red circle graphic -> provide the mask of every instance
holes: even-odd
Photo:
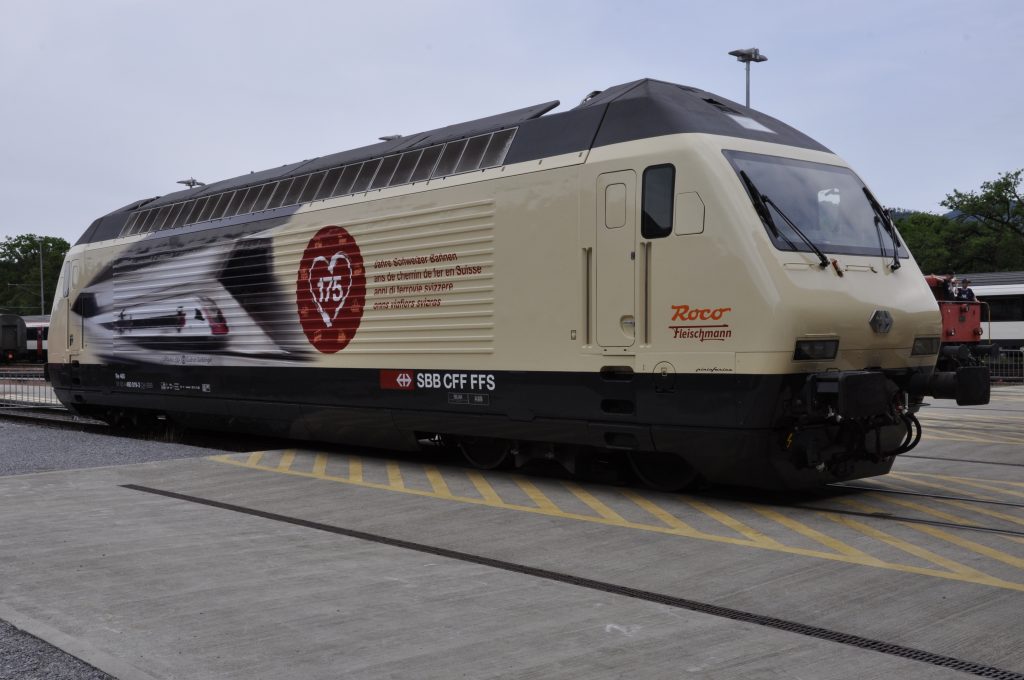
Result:
[[[301,325],[310,343],[321,353],[330,354],[344,349],[353,338],[360,324],[365,304],[366,288],[365,273],[362,256],[355,240],[343,227],[328,226],[319,230],[308,243],[299,266],[296,287],[296,301]]]

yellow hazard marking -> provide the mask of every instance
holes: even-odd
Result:
[[[904,477],[899,473],[890,472],[888,476],[900,480],[909,484],[924,487],[938,489],[955,495],[964,496],[980,500],[998,500],[991,496],[976,494],[963,489],[947,485]]]
[[[258,451],[250,453],[247,459],[246,465],[254,467],[259,465],[264,455],[264,452]]]
[[[998,480],[982,480],[974,478],[952,476],[923,473],[903,472],[893,475],[899,477],[907,476],[916,477],[922,477],[943,480],[970,487],[1009,495],[1024,498],[1024,492],[992,485],[995,484],[1005,483]],[[1017,485],[1013,481],[1008,484]]]
[[[1011,440],[1003,439],[996,439],[981,437],[954,434],[947,431],[939,430],[940,434],[936,433],[934,429],[922,435],[922,440],[943,441],[953,441],[992,444],[1009,444],[1024,443],[1024,439],[1015,439]]]
[[[782,521],[759,506],[754,508],[766,519],[826,546],[829,550],[811,549],[787,545],[756,530],[706,502],[682,496],[664,496],[681,505],[687,505],[739,534],[720,535],[697,530],[687,522],[657,505],[648,496],[631,489],[613,489],[602,500],[576,483],[549,487],[552,494],[563,486],[596,514],[586,514],[564,511],[533,482],[522,477],[492,473],[514,481],[533,503],[528,505],[505,502],[483,474],[475,470],[454,469],[442,471],[432,466],[426,467],[426,475],[431,484],[431,490],[412,488],[393,483],[400,480],[399,463],[390,460],[383,465],[389,471],[387,484],[366,481],[363,477],[363,464],[358,456],[348,456],[348,476],[340,476],[261,464],[262,456],[228,454],[211,457],[212,461],[269,472],[488,507],[598,524],[748,548],[762,549],[781,553],[983,585],[1024,592],[1024,585],[986,574],[875,529],[864,522],[859,522],[824,511],[814,511],[813,516],[825,517],[862,535],[870,536],[942,568],[894,562],[877,558],[790,517]],[[609,501],[620,495],[647,512],[653,519],[649,522],[627,520]],[[436,481],[446,475],[456,474],[469,479],[479,496],[468,497],[454,494],[446,482],[443,487]],[[417,465],[403,461],[402,465]]]
[[[447,498],[452,497],[451,491],[443,477],[437,468],[432,465],[427,465],[425,469],[427,477],[436,495]]]
[[[957,507],[1014,523],[1024,525],[1024,519],[1002,512],[975,505],[962,501],[950,499],[934,499],[938,502]]]
[[[1019,569],[1024,569],[1024,559],[952,534],[939,528],[916,524],[910,524],[913,529],[936,537],[968,550],[1010,565]]]
[[[323,453],[318,453],[315,459],[313,469],[313,474],[319,477],[326,475],[327,454]]]
[[[502,506],[505,504],[490,484],[479,472],[473,471],[468,471],[468,476],[471,481],[484,501],[489,504]]]
[[[297,453],[293,450],[286,450],[282,456],[276,469],[283,471],[288,471],[295,459]]]
[[[782,547],[777,541],[752,528],[722,511],[707,504],[701,501],[689,499],[685,499],[688,504],[724,525],[745,536],[756,544],[775,547]]]
[[[970,578],[980,580],[992,578],[981,572],[952,560],[945,558],[933,552],[870,526],[858,520],[831,513],[827,513],[830,519],[853,529],[867,536],[884,542],[898,549],[944,568],[954,573]]]
[[[513,479],[515,482],[539,508],[555,513],[561,513],[560,509],[542,492],[530,481],[525,478],[514,474]]]
[[[650,500],[631,490],[622,490],[621,493],[643,509],[663,522],[670,527],[692,535],[698,534],[697,530],[674,515],[663,509]]]
[[[999,422],[1003,421],[1024,420],[1024,416],[1017,416],[1005,414],[994,414],[990,415],[979,412],[965,413],[962,412],[963,407],[955,407],[948,410],[956,412],[956,423],[969,422],[972,420],[981,420]],[[947,423],[951,422],[948,415],[931,412],[922,411],[917,414],[920,419],[934,420],[938,422]]]
[[[862,551],[842,541],[829,536],[775,510],[756,506],[752,506],[754,510],[763,516],[784,526],[829,548],[838,553],[873,562],[881,562]]]
[[[398,462],[394,461],[387,461],[386,466],[389,486],[394,488],[401,489],[405,487],[402,475]]]
[[[941,529],[913,522],[900,522],[919,532],[930,535],[971,551],[1024,569],[1024,560],[1018,560],[1019,563],[1008,562],[1004,557],[1012,557],[1004,553],[981,545],[972,541],[955,537]],[[973,575],[981,572],[971,567],[941,556],[923,548],[888,535],[889,539],[881,539],[890,545],[954,571],[959,570],[967,575]],[[878,508],[859,501],[844,499],[843,503],[864,512],[881,512]],[[1001,557],[995,557],[987,551],[998,553]]]
[[[885,502],[894,505],[916,510],[946,522],[963,524],[973,526],[978,526],[977,522],[933,508],[929,507],[925,504],[878,494],[871,494],[871,499],[877,501]]]
[[[620,515],[594,496],[588,491],[573,482],[564,482],[565,487],[575,496],[587,505],[599,515],[612,522],[618,524],[625,524],[626,520]]]
[[[355,484],[363,484],[363,471],[362,460],[358,457],[352,455],[349,459],[349,481]]]

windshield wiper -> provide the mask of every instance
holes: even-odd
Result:
[[[783,238],[794,252],[798,250],[794,243],[778,229],[767,206],[771,205],[793,230],[812,250],[819,257],[821,269],[828,268],[829,260],[825,255],[766,194],[761,194],[744,170],[739,172],[746,185],[758,214],[769,227],[775,236]]]
[[[863,191],[876,215],[876,231],[880,222],[890,236],[893,244],[893,260],[890,266],[891,271],[895,271],[902,267],[899,261],[898,250],[900,245],[896,235],[896,229],[887,211],[885,211],[868,189],[867,187],[863,187]]]
[[[745,171],[739,173],[745,184],[751,197],[755,208],[761,218],[771,230],[776,237],[780,237],[781,235],[764,201],[763,197]],[[794,244],[790,243],[791,247]]]
[[[765,202],[767,196],[760,193],[745,171],[741,170],[739,174],[745,183],[755,208],[759,216],[769,228],[774,236],[778,238],[783,238],[793,251],[799,250],[795,244],[778,229]]]

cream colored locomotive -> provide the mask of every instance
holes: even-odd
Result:
[[[546,456],[572,467],[595,460],[628,459],[642,480],[658,488],[678,488],[697,480],[788,489],[883,473],[921,437],[915,413],[924,394],[957,397],[960,403],[986,403],[989,385],[984,369],[935,374],[941,322],[934,300],[890,220],[860,179],[834,153],[780,121],[698,89],[646,79],[595,93],[571,110],[552,114],[553,102],[133,203],[96,221],[68,254],[51,320],[49,376],[60,399],[74,411],[111,420],[161,415],[187,424],[409,450],[433,440],[456,444],[474,465],[490,467]]]

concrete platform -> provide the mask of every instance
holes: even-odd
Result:
[[[997,390],[992,406],[964,411],[933,405],[923,416],[929,437],[887,477],[861,483],[867,488],[799,499],[799,507],[737,494],[679,495],[441,466],[430,461],[290,449],[0,478],[0,616],[119,678],[675,678],[693,675],[727,678],[967,678],[961,671],[767,626],[757,615],[849,634],[1024,674],[1024,390]],[[752,620],[738,620],[729,613],[751,613]],[[581,578],[576,584],[549,575]]]

